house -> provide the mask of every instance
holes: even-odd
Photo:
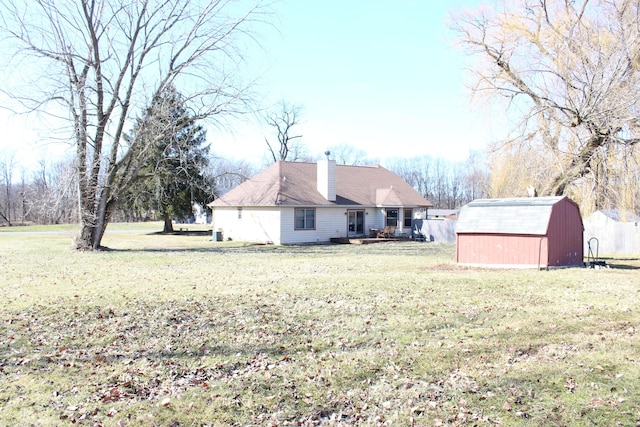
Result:
[[[380,166],[357,166],[337,165],[335,161],[326,159],[313,163],[279,161],[270,166],[211,203],[213,228],[221,232],[224,239],[281,244],[291,244],[329,241],[333,238],[368,236],[372,230],[381,229],[388,225],[396,227],[396,234],[411,235],[415,218],[426,218],[426,211],[432,204],[418,193],[396,174]]]
[[[604,254],[640,254],[640,217],[632,213],[618,210],[601,210],[593,213],[584,219],[585,233],[584,231],[585,245],[585,252],[589,253],[589,245],[591,245],[592,256],[596,256]]]
[[[565,196],[558,197],[541,197],[494,199],[478,199],[461,208],[456,228],[456,261],[461,264],[497,267],[518,267],[541,268],[583,265],[583,225],[578,205]]]

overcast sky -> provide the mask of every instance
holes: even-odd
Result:
[[[429,155],[452,160],[464,160],[470,149],[483,149],[491,137],[491,131],[480,113],[471,111],[469,94],[464,84],[467,56],[452,47],[453,36],[445,24],[450,11],[464,7],[475,10],[483,0],[286,0],[277,4],[276,31],[266,31],[261,40],[264,51],[249,62],[248,76],[262,75],[259,88],[265,106],[282,100],[302,106],[302,122],[298,130],[312,154],[320,154],[329,146],[343,144],[356,146],[384,163],[384,158]],[[59,155],[61,145],[48,143],[46,130],[33,125],[33,117],[27,122],[0,111],[0,125],[4,130],[4,137],[0,139],[0,148],[16,151],[18,163]],[[265,136],[271,136],[258,120],[233,123],[232,132],[209,129],[208,136],[213,151],[225,157],[243,158],[259,164],[266,153]]]

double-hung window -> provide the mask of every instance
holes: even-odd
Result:
[[[295,208],[295,230],[311,230],[315,229],[315,208]]]
[[[397,227],[398,225],[398,213],[399,215],[398,209],[386,209],[386,226],[390,226]]]
[[[406,208],[404,209],[403,210],[404,220],[403,227],[408,228],[412,228],[413,210],[411,209]]]

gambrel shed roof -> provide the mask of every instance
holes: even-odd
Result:
[[[558,196],[556,197],[510,198],[494,199],[480,199],[472,201],[461,209],[455,233],[481,233],[535,235],[546,235],[548,229],[553,206],[566,196]]]

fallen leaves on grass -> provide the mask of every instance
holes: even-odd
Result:
[[[499,424],[572,425],[575,415],[603,417],[606,422],[634,410],[632,380],[636,375],[634,311],[612,311],[615,315],[603,322],[599,306],[591,301],[600,288],[579,281],[558,278],[566,272],[525,273],[470,271],[421,255],[402,265],[409,254],[401,252],[379,264],[390,251],[379,247],[365,259],[357,252],[329,256],[325,249],[313,248],[320,258],[294,254],[290,249],[268,249],[277,257],[255,263],[255,256],[216,256],[216,280],[206,268],[182,285],[176,284],[195,267],[184,267],[194,255],[164,254],[159,268],[170,272],[130,293],[119,288],[115,298],[104,298],[99,291],[71,289],[68,298],[55,296],[0,311],[8,338],[0,349],[0,400],[16,417],[40,410],[34,417],[55,414],[49,424],[114,425],[192,425],[412,425],[495,425]],[[126,281],[139,284],[149,272],[142,263]],[[198,264],[211,265],[210,252]],[[608,348],[626,356],[617,360]]]

